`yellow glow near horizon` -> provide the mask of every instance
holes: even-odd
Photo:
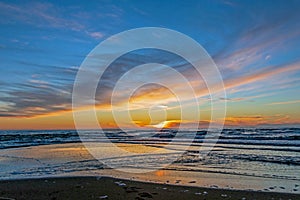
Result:
[[[68,112],[63,112],[51,113],[50,115],[46,115],[28,118],[22,117],[1,117],[1,124],[0,128],[3,130],[18,129],[74,129],[73,113],[70,111]],[[287,115],[269,112],[262,112],[259,114],[252,113],[247,111],[243,112],[238,110],[235,106],[233,107],[229,105],[226,119],[225,120],[225,125],[232,126],[254,126],[268,124],[274,124],[278,125],[283,124],[296,124],[300,122],[299,116],[295,114]],[[188,125],[189,123],[193,123],[193,121],[187,121],[181,122],[177,117],[181,115],[171,115],[177,112],[169,110],[168,118],[166,120],[156,124],[151,124],[149,119],[149,115],[145,115],[136,111],[139,117],[135,122],[139,127],[144,128],[172,128],[177,127],[181,123]],[[97,115],[102,128],[117,128],[111,111],[98,111]],[[210,123],[210,110],[206,110],[201,113],[202,117],[200,118],[204,121],[199,124]],[[92,127],[89,123],[89,119],[83,117],[82,119],[86,124],[85,128],[90,129],[96,129],[99,127]],[[86,111],[79,111],[84,113]],[[296,113],[298,112],[294,111]]]

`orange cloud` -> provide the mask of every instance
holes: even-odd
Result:
[[[265,80],[265,79],[278,74],[290,72],[300,70],[300,62],[297,62],[286,66],[282,66],[274,68],[275,67],[268,67],[255,73],[237,78],[225,81],[225,85],[226,89],[250,83],[258,81]]]
[[[67,105],[60,105],[61,110],[50,112],[39,112],[38,116],[32,111],[42,111],[43,108],[38,107],[28,108],[28,112],[33,112],[30,116],[25,117],[29,119],[37,119],[35,120],[25,120],[31,123],[26,124],[25,121],[21,122],[24,116],[19,118],[15,116],[7,117],[2,117],[1,121],[4,123],[0,128],[2,129],[25,128],[72,128],[75,126],[72,122],[72,109]],[[228,89],[258,81],[265,80],[273,76],[284,73],[289,73],[295,71],[300,70],[300,61],[286,66],[275,67],[268,67],[255,73],[237,78],[226,80],[224,81],[226,90]],[[146,102],[151,103],[159,101],[162,104],[168,101],[175,101],[176,99],[173,93],[165,87],[155,87],[150,90],[146,90],[137,93],[131,98],[131,103],[135,102],[140,103],[140,107]],[[225,123],[227,125],[248,125],[271,124],[298,123],[300,121],[289,119],[288,117],[284,118],[276,117],[253,116],[247,117],[244,116],[240,117],[227,117]],[[205,96],[209,94],[205,85],[200,85],[203,88],[199,88],[199,84],[204,82],[195,80],[192,82],[192,86],[198,87],[197,93],[198,97]],[[116,127],[116,124],[108,118],[103,123],[105,128],[112,128]],[[110,105],[102,104],[96,105],[96,109],[100,112],[104,109],[111,111]],[[268,105],[282,105],[286,104],[299,103],[299,99],[294,101],[278,102],[274,102]],[[178,121],[165,120],[169,122],[165,124],[164,127],[178,127]],[[65,116],[69,116],[65,123],[60,123],[59,120]],[[82,108],[78,108],[79,111],[87,109],[88,110],[92,109],[92,107],[84,107]],[[140,122],[139,126],[147,127],[147,122]],[[181,85],[177,85],[175,81],[174,86],[185,88]],[[181,122],[187,126],[191,122]],[[46,119],[51,119],[48,124]],[[38,125],[39,121],[42,124]],[[222,88],[216,88],[220,90]],[[171,109],[172,107],[167,108]]]
[[[296,120],[290,119],[290,116],[277,114],[278,115],[268,116],[259,115],[241,116],[236,116],[226,117],[225,121],[225,125],[228,126],[251,126],[264,125],[268,124],[271,125],[290,124],[299,123],[300,121],[300,120]]]
[[[225,90],[237,87],[243,85],[259,81],[265,80],[271,77],[282,73],[286,73],[294,71],[300,70],[300,62],[296,62],[285,66],[274,67],[274,66],[267,67],[263,69],[249,75],[243,76],[236,78],[225,80],[224,81]],[[149,90],[147,93],[145,89],[145,91],[140,93],[133,98],[133,99],[142,101],[146,99],[155,100],[161,98],[170,100],[172,95],[173,102],[175,100],[173,94],[166,88],[152,88],[151,93]],[[208,95],[209,93],[208,89],[202,80],[193,80],[195,81],[191,81],[191,83],[192,87],[196,88],[195,92],[199,98],[200,97]],[[215,91],[219,91],[223,88],[220,88],[214,87]],[[182,86],[174,84],[177,87],[182,87]]]

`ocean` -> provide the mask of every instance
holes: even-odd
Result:
[[[0,131],[0,179],[36,178],[40,177],[78,175],[89,176],[105,175],[139,179],[143,180],[181,184],[211,187],[225,187],[236,189],[266,190],[284,192],[300,193],[300,128],[241,128],[239,129],[223,129],[221,135],[207,134],[206,130],[185,130],[179,137],[175,137],[177,133],[175,130],[165,130],[158,132],[154,130],[129,130],[125,132],[120,130],[105,130],[103,136],[96,130],[82,130],[80,138],[76,130],[48,130]],[[81,140],[95,145],[105,154],[105,158],[99,160],[93,157],[82,144]],[[112,149],[105,149],[106,145],[103,141],[103,137],[108,138],[116,147],[137,153],[133,156],[115,154]],[[122,173],[122,169],[130,169],[134,171],[141,168],[147,169],[146,176],[141,173]],[[207,148],[211,150],[201,157],[201,148]],[[113,172],[112,166],[116,166],[120,171]],[[163,150],[157,152],[157,149]]]

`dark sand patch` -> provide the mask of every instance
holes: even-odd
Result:
[[[0,199],[13,199],[24,200],[47,199],[51,200],[72,199],[84,200],[91,199],[114,199],[118,200],[129,199],[145,200],[156,199],[170,200],[179,199],[183,200],[200,199],[212,200],[225,199],[242,199],[246,200],[260,199],[264,200],[271,199],[300,199],[300,194],[293,194],[269,192],[241,191],[224,189],[191,187],[185,186],[161,184],[149,183],[117,179],[104,177],[100,178],[90,177],[65,177],[63,178],[48,178],[36,179],[18,180],[0,181]]]

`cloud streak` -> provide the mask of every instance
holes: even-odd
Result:
[[[1,102],[14,103],[6,107],[6,112],[0,112],[0,116],[9,116],[14,117],[16,116],[31,117],[59,111],[70,110],[71,104],[72,81],[76,72],[77,68],[55,68],[54,72],[56,76],[58,69],[65,73],[63,78],[69,81],[62,85],[51,78],[51,82],[34,78],[27,81],[29,82],[16,85],[15,89],[9,91],[7,97],[0,98]],[[153,55],[157,55],[157,52],[153,52],[146,56],[144,55],[139,57],[137,53],[130,54],[114,62],[107,72],[105,72],[99,84],[96,95],[97,108],[110,108],[110,98],[116,82],[125,72],[137,65],[149,62]],[[267,80],[277,75],[281,75],[300,70],[300,64],[298,62],[282,66],[273,66],[265,68],[249,75],[228,79],[224,81],[226,89],[236,88],[246,84]],[[161,104],[172,103],[176,103],[177,100],[171,92],[166,88],[159,86],[152,85],[151,87],[145,88],[132,96],[131,101],[138,104],[142,103],[140,108],[150,106],[154,101]],[[167,54],[159,57],[156,61],[168,65],[170,65],[188,78],[196,89],[196,93],[198,98],[209,95],[208,91],[202,79],[199,79],[199,75],[191,76],[191,67],[177,59],[171,55]],[[185,86],[177,83],[176,79],[164,75],[160,78],[168,78],[171,85],[183,93],[185,92]],[[235,102],[250,99],[243,97],[220,99],[221,100]],[[158,67],[155,72],[159,78],[161,73]],[[120,106],[127,99],[118,99]],[[147,78],[147,73],[141,75],[137,78]],[[123,85],[130,88],[130,82]],[[57,77],[57,81],[61,78]],[[171,59],[172,63],[169,63]]]
[[[228,126],[250,126],[269,125],[273,125],[288,124],[299,123],[299,121],[292,120],[289,115],[275,114],[277,115],[266,116],[268,115],[259,115],[239,116],[230,116],[226,117],[225,121],[225,125]]]
[[[300,103],[300,100],[295,100],[293,101],[288,101],[278,102],[274,102],[267,105],[282,105],[291,104],[295,104]]]
[[[95,30],[95,26],[90,23],[95,17],[102,19],[109,19],[113,21],[119,20],[118,15],[121,13],[120,8],[112,5],[105,5],[97,6],[98,10],[97,12],[84,12],[77,5],[63,7],[49,2],[25,2],[18,4],[0,2],[0,23],[5,25],[18,23],[22,24],[26,24],[37,28],[54,29],[66,31],[70,30],[70,31],[82,33],[89,37],[97,40],[102,39],[105,35],[103,31]],[[47,36],[43,37],[47,39]],[[98,13],[101,12],[101,15]]]

